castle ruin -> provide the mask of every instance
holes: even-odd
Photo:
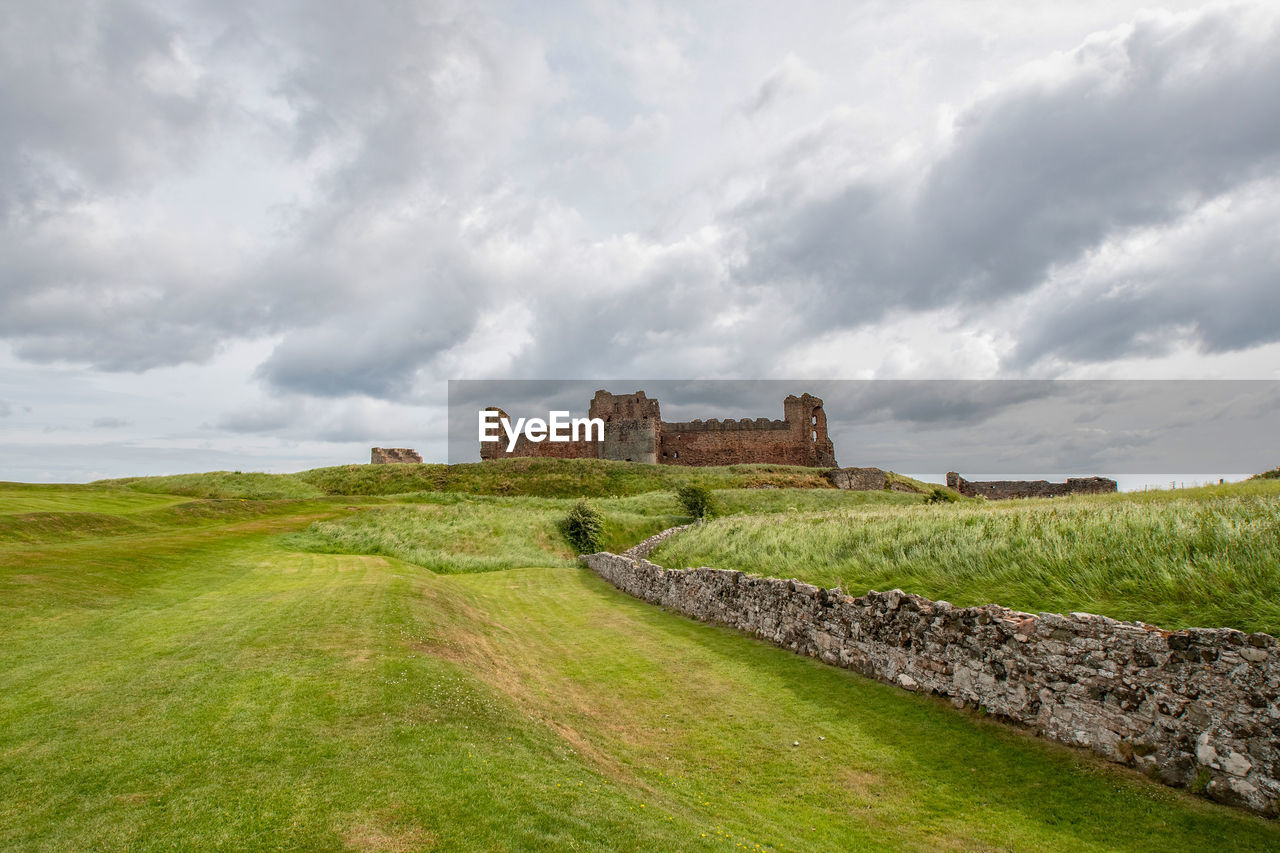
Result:
[[[968,481],[955,472],[949,472],[946,476],[946,485],[965,497],[984,497],[992,500],[1039,497],[1055,497],[1076,494],[1108,494],[1117,492],[1117,481],[1103,477],[1069,478],[1063,483],[1052,483],[1044,480],[1034,481]]]
[[[372,447],[370,464],[415,464],[423,461],[419,453],[409,448],[390,448]]]
[[[809,394],[787,396],[783,402],[784,417],[781,421],[764,418],[662,422],[658,399],[648,398],[643,390],[618,396],[599,389],[590,403],[589,416],[604,421],[604,440],[584,439],[566,442],[531,442],[523,434],[509,453],[504,433],[501,441],[480,443],[480,453],[482,460],[517,457],[592,458],[660,464],[702,466],[763,463],[829,468],[837,467],[833,445],[828,435],[822,400]],[[500,408],[488,407],[502,418],[509,417]]]

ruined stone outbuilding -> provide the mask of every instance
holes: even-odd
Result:
[[[370,464],[406,464],[419,463],[423,461],[419,453],[412,449],[406,448],[390,448],[372,447]]]
[[[783,402],[783,419],[718,419],[671,422],[662,421],[659,400],[647,397],[644,391],[619,396],[599,389],[590,403],[589,416],[604,421],[603,440],[587,439],[565,442],[532,442],[520,435],[514,448],[508,453],[506,440],[480,443],[482,460],[515,457],[590,458],[658,464],[702,466],[763,463],[829,468],[836,467],[833,443],[828,435],[823,400],[808,394],[786,396]],[[508,417],[502,410],[490,407],[504,418]]]
[[[946,483],[948,487],[967,497],[983,497],[989,499],[1002,499],[1062,496],[1076,494],[1108,494],[1117,492],[1117,481],[1101,477],[1069,478],[1063,483],[1052,483],[1044,480],[1032,481],[968,481],[955,472],[949,472],[946,476]]]

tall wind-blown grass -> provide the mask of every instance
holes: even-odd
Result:
[[[856,595],[871,589],[898,588],[962,606],[994,603],[1029,611],[1085,611],[1172,628],[1204,626],[1280,632],[1280,487],[1261,492],[1251,488],[1234,493],[1218,489],[1180,496],[1059,500],[937,506],[881,507],[833,512],[720,519],[669,540],[653,557],[667,567],[711,566],[776,577],[793,577]]]

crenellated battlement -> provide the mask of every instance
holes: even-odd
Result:
[[[689,422],[672,422],[664,423],[662,428],[666,431],[679,432],[712,431],[763,430],[790,430],[790,425],[784,420],[772,420],[763,417],[754,419],[745,418],[720,420],[715,418],[707,420],[696,419]]]

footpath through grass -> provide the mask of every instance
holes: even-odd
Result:
[[[868,590],[898,588],[962,606],[995,603],[1032,612],[1089,612],[1168,627],[1227,627],[1280,634],[1280,482],[1270,480],[1184,491],[1061,499],[889,507],[721,519],[689,531],[663,545],[651,558],[667,567],[710,566],[775,577],[795,578],[858,595]]]
[[[44,487],[40,512],[66,515],[56,543],[0,539],[0,848],[17,850],[160,849],[450,850],[1128,850],[1277,849],[1280,826],[1168,789],[1090,757],[727,631],[689,621],[631,599],[571,563],[555,543],[535,535],[567,502],[435,495],[397,505],[316,500],[115,504],[116,517],[137,522],[123,532],[98,527],[73,535],[83,516],[108,515],[120,496],[106,490]],[[446,575],[388,556],[297,552],[308,537],[328,545],[345,524],[372,537],[349,547],[418,547],[403,534],[431,543],[427,556]],[[665,526],[677,510],[669,493],[604,500],[620,538]],[[840,498],[766,492],[724,494],[744,507],[757,499],[781,522]],[[510,566],[530,557],[537,565],[478,573],[476,560]]]

